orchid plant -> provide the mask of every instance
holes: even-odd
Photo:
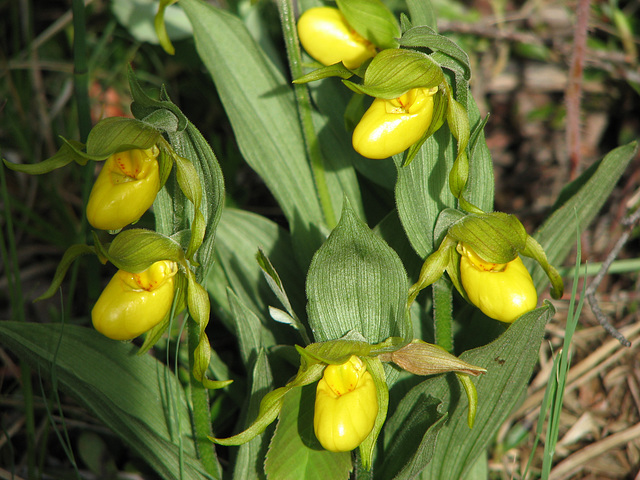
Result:
[[[56,168],[81,168],[89,162],[105,162],[86,208],[94,233],[92,243],[69,246],[43,299],[57,292],[71,263],[81,255],[93,255],[119,269],[93,309],[93,327],[0,323],[0,341],[17,354],[58,375],[62,385],[166,479],[237,478],[299,479],[398,478],[480,478],[496,431],[518,403],[535,366],[546,323],[556,312],[546,293],[557,299],[563,295],[563,280],[553,265],[562,263],[572,245],[574,217],[585,228],[636,151],[635,143],[611,152],[589,178],[582,178],[537,232],[528,233],[515,216],[493,210],[494,183],[491,156],[483,135],[484,124],[469,88],[471,70],[466,52],[440,33],[428,1],[409,0],[399,18],[380,0],[337,0],[335,6],[312,1],[277,0],[287,60],[283,66],[274,40],[252,31],[240,16],[201,0],[180,0],[178,4],[191,22],[196,50],[218,93],[246,163],[261,177],[285,216],[287,228],[249,211],[226,206],[221,157],[216,156],[204,137],[162,89],[155,99],[144,91],[133,71],[129,70],[133,119],[108,118],[95,125],[85,143],[65,138],[57,155],[36,165],[5,165],[30,174],[45,174]],[[168,337],[189,354],[176,356],[175,369],[147,353]],[[210,339],[232,331],[238,357],[225,361],[212,349]],[[176,0],[161,0],[155,25],[162,44],[169,54],[174,49],[164,27],[164,12]],[[151,205],[156,229],[132,226]],[[95,375],[105,357],[112,363],[110,371]]]

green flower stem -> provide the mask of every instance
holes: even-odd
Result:
[[[305,84],[294,84],[294,90],[308,156],[310,160],[317,191],[327,226],[332,229],[336,226],[337,222],[326,179],[324,161],[314,126],[311,114],[311,103],[308,89]],[[292,78],[300,78],[303,74],[301,55],[292,4],[292,0],[279,0],[278,4],[289,65]]]
[[[208,395],[207,390],[202,383],[195,378],[193,374],[194,364],[194,352],[199,343],[200,335],[200,327],[191,317],[187,321],[188,334],[189,364],[190,393],[193,411],[193,420],[195,441],[199,457],[204,468],[212,477],[219,479],[222,477],[213,443],[207,438],[212,435]]]
[[[432,285],[433,293],[434,316],[435,328],[435,343],[450,353],[453,352],[452,315],[452,285],[443,278],[441,278]]]

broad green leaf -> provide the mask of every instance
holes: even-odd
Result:
[[[269,480],[327,480],[347,480],[352,467],[350,451],[337,453],[324,450],[316,438],[313,429],[313,417],[315,397],[315,385],[309,385],[302,388],[296,388],[287,393],[284,399],[280,416],[265,462],[265,471]]]
[[[604,158],[589,179],[582,178],[578,179],[583,184],[577,192],[563,203],[545,222],[538,230],[534,236],[546,252],[547,258],[552,265],[558,265],[564,261],[575,242],[575,222],[577,217],[579,223],[578,228],[580,232],[585,230],[602,207],[631,160],[635,157],[638,149],[638,142],[633,142],[610,151]],[[533,279],[538,289],[545,288],[548,281],[544,272],[541,268],[535,267],[532,274]],[[567,190],[576,191],[576,185],[568,185]],[[528,268],[532,265],[534,261],[526,259]]]
[[[433,242],[433,233],[438,214],[443,208],[455,206],[455,199],[449,190],[447,176],[455,157],[455,144],[448,129],[442,128],[426,141],[411,163],[403,168],[401,156],[397,156],[396,164],[398,168],[398,179],[395,190],[399,216],[410,243],[418,255],[423,259],[437,247]]]
[[[425,25],[435,30],[437,29],[437,19],[432,5],[430,0],[408,0],[406,1],[412,24],[415,26]]]
[[[299,240],[300,252],[296,251],[303,263],[308,262],[320,241],[323,218],[310,167],[307,159],[293,92],[287,81],[258,47],[241,20],[231,14],[199,0],[181,0],[180,4],[192,23],[197,51],[213,78],[215,85],[232,126],[240,149],[246,161],[263,179],[285,213],[294,234]]]
[[[238,339],[240,355],[244,365],[248,366],[255,361],[255,357],[261,348],[269,347],[275,344],[274,338],[270,331],[263,327],[260,320],[257,316],[251,309],[244,305],[232,291],[228,288],[228,297],[230,306],[235,319],[235,332]]]
[[[555,314],[552,306],[546,305],[524,315],[507,329],[503,334],[490,344],[463,353],[460,358],[466,362],[486,368],[488,372],[472,380],[476,385],[479,403],[474,426],[471,430],[467,424],[467,407],[466,396],[457,380],[451,375],[431,378],[413,388],[400,403],[401,409],[414,403],[420,396],[430,395],[443,401],[442,412],[448,412],[449,419],[440,431],[433,457],[420,477],[426,479],[453,478],[463,478],[476,462],[509,414],[520,402],[538,358],[538,351],[543,338],[545,323]],[[412,449],[412,443],[407,442],[406,448]]]
[[[59,385],[135,451],[163,478],[171,480],[179,477],[182,464],[182,478],[196,480],[208,477],[196,457],[187,403],[180,383],[164,365],[149,355],[136,355],[137,347],[130,343],[115,342],[90,329],[72,325],[22,323],[5,321],[0,323],[0,342],[18,357],[41,371],[43,376],[55,376]]]
[[[414,478],[431,459],[434,453],[437,435],[447,418],[447,414],[439,412],[440,402],[427,393],[423,393],[413,403],[403,402],[387,420],[384,430],[384,456],[380,470],[382,478]],[[407,448],[408,444],[412,444],[412,448]]]
[[[437,218],[441,211],[447,207],[455,208],[456,202],[449,189],[447,178],[456,156],[456,147],[455,142],[448,128],[442,128],[427,140],[410,165],[403,167],[400,158],[395,158],[398,169],[398,181],[396,185],[396,198],[400,219],[411,244],[420,257],[424,258],[439,246],[434,243],[433,236]],[[469,109],[471,125],[475,127],[472,139],[478,139],[473,143],[471,151],[469,181],[465,190],[465,198],[485,211],[491,211],[493,207],[493,173],[491,157],[482,133],[477,130],[478,125],[482,125],[475,103],[471,102]]]
[[[233,472],[233,480],[259,479],[266,479],[264,470],[263,463],[266,454],[270,430],[267,430],[265,433],[240,446],[234,463]],[[261,397],[264,391],[269,390],[273,387],[273,379],[270,366],[264,349],[259,351],[253,367],[251,387],[248,393],[248,405],[246,415],[247,418],[255,418],[258,414]]]
[[[304,276],[291,253],[293,248],[289,234],[275,223],[256,214],[234,209],[224,209],[218,230],[218,236],[216,244],[216,262],[208,278],[207,286],[214,302],[221,311],[223,320],[228,324],[230,329],[235,329],[227,297],[227,285],[231,288],[242,304],[251,309],[260,319],[263,325],[277,325],[269,316],[268,306],[279,306],[279,301],[273,293],[264,277],[256,258],[259,249],[263,250],[278,273],[292,308],[304,324],[305,318]],[[294,338],[290,338],[291,342],[299,341],[296,333]],[[294,333],[287,326],[286,333]]]
[[[346,197],[360,218],[365,219],[364,208],[362,204],[362,197],[356,172],[353,166],[353,158],[357,155],[351,144],[343,126],[343,122],[335,123],[332,118],[324,116],[314,110],[312,114],[315,128],[318,133],[318,141],[325,160],[325,174],[335,211],[341,211],[343,198]]]
[[[407,334],[404,316],[408,287],[408,280],[403,266],[397,254],[356,217],[348,203],[343,210],[341,221],[314,257],[307,277],[308,317],[317,342],[341,338],[349,331],[354,330],[360,333],[371,343],[376,343],[393,336],[402,336]]]

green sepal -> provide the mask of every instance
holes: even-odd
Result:
[[[316,69],[307,74],[303,75],[303,76],[293,80],[293,84],[302,84],[320,80],[325,78],[334,77],[338,77],[346,80],[354,75],[354,71],[350,70],[341,62]]]
[[[219,438],[209,437],[212,442],[222,445],[241,445],[251,440],[264,431],[278,416],[281,410],[284,397],[291,389],[308,385],[319,380],[322,376],[325,366],[322,364],[314,364],[306,368],[300,367],[298,373],[294,379],[286,385],[270,392],[261,400],[258,416],[250,426],[245,430],[236,435],[226,438]]]
[[[309,335],[305,326],[300,320],[293,308],[283,285],[282,280],[269,259],[260,247],[255,257],[269,286],[280,302],[285,308],[286,312],[270,306],[269,311],[272,318],[281,323],[285,323],[290,325],[299,332],[306,344],[311,343]]]
[[[379,435],[387,416],[389,401],[389,391],[383,366],[379,358],[375,357],[365,357],[361,359],[366,364],[367,370],[372,376],[376,390],[378,406],[378,412],[372,430],[359,447],[360,458],[363,466],[366,470],[370,470],[373,462],[373,457],[376,444]]]
[[[161,134],[156,128],[144,122],[134,119],[122,117],[110,117],[102,120],[93,127],[87,138],[86,151],[85,157],[91,160],[106,159],[111,155],[118,152],[134,149],[148,149],[160,141]]]
[[[382,51],[375,56],[365,71],[364,84],[357,84],[348,80],[343,80],[346,86],[357,93],[361,93],[378,98],[389,99],[394,99],[414,88],[432,88],[440,85],[446,80],[440,66],[427,55],[418,51],[403,49],[389,49]]]
[[[151,230],[141,229],[128,229],[118,234],[112,241],[106,250],[97,246],[108,260],[118,268],[133,273],[139,273],[145,270],[156,261],[169,260],[184,265],[184,253],[180,245],[170,238]]]
[[[192,162],[175,154],[174,159],[176,163],[176,177],[179,185],[186,198],[193,203],[195,213],[193,221],[191,225],[191,236],[188,248],[186,253],[186,257],[191,260],[199,248],[202,244],[206,230],[206,223],[201,209],[202,191],[202,187],[195,167]]]
[[[318,363],[338,365],[344,363],[353,355],[361,357],[370,356],[370,357],[387,354],[395,351],[406,345],[408,341],[400,337],[391,337],[377,344],[369,344],[362,335],[355,331],[351,331],[341,339],[314,343],[303,348],[296,345],[296,349],[300,355],[303,365],[307,366]]]
[[[168,179],[172,169],[173,165],[173,158],[171,154],[164,148],[159,148],[160,152],[157,158],[158,163],[159,167],[160,187],[161,188],[163,187]]]
[[[164,18],[165,11],[167,7],[177,2],[179,0],[160,0],[158,11],[154,18],[154,27],[160,44],[164,51],[170,55],[175,55],[175,49],[170,39],[166,29]]]
[[[470,213],[449,228],[449,236],[457,242],[461,242],[470,247],[479,257],[488,262],[493,263],[504,264],[515,259],[518,254],[524,249],[527,242],[528,235],[525,228],[516,216],[500,212],[490,212],[492,213],[474,214]]]
[[[170,126],[167,122],[163,122],[162,126],[165,131],[170,132],[179,132],[185,130],[189,123],[188,119],[174,103],[168,100],[157,100],[150,97],[143,91],[130,65],[128,71],[128,79],[133,100],[131,107],[131,111],[136,118],[144,118],[154,114],[159,110],[164,110],[171,113],[175,118],[175,125]],[[163,94],[161,98],[167,97]],[[159,128],[161,125],[154,125]]]
[[[468,54],[454,42],[450,39],[442,35],[440,35],[433,29],[427,26],[423,25],[410,28],[404,32],[399,42],[400,46],[405,47],[422,47],[431,49],[431,50],[440,52],[452,58],[456,63],[460,65],[460,72],[465,80],[469,81],[471,77],[471,71]]]
[[[63,141],[63,143],[58,152],[51,157],[41,162],[34,164],[16,164],[3,159],[5,166],[11,170],[26,173],[32,175],[46,174],[56,169],[61,168],[74,161],[81,165],[86,165],[87,159],[82,155],[78,153],[85,147],[83,143],[72,140],[68,140],[61,137]]]
[[[446,236],[437,250],[427,257],[421,269],[418,281],[410,287],[409,291],[407,307],[410,307],[417,296],[419,292],[439,279],[447,268],[451,259],[450,251],[455,249],[456,243],[451,237]]]
[[[477,391],[475,385],[468,374],[460,373],[456,372],[457,377],[462,384],[465,390],[468,400],[468,410],[467,421],[469,428],[473,428],[477,411],[478,401]]]
[[[381,360],[387,362],[393,362],[401,368],[415,375],[431,375],[452,372],[457,372],[475,376],[485,373],[486,369],[472,365],[447,352],[445,349],[439,346],[425,342],[419,339],[415,339],[401,348],[392,352],[380,356]]]
[[[403,167],[408,166],[413,160],[426,140],[438,130],[445,123],[448,101],[448,96],[442,88],[439,88],[433,98],[434,102],[432,118],[431,124],[421,139],[406,150],[403,161]]]
[[[51,284],[48,289],[34,300],[35,302],[49,298],[53,296],[60,286],[69,267],[79,257],[90,254],[97,254],[96,249],[93,247],[83,244],[77,244],[69,247],[65,252],[57,267]]]
[[[379,48],[384,49],[392,49],[398,46],[397,36],[399,38],[401,32],[399,24],[392,12],[379,0],[336,0],[336,4],[348,23],[356,32]]]
[[[520,252],[523,255],[534,258],[543,269],[547,275],[551,283],[551,295],[554,299],[558,299],[562,297],[564,290],[564,286],[562,278],[555,268],[549,263],[545,252],[541,245],[531,236],[527,236],[525,246]]]

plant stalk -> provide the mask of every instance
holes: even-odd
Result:
[[[193,418],[195,441],[196,446],[200,460],[206,472],[214,478],[218,479],[222,478],[220,468],[214,448],[214,444],[207,438],[212,435],[208,393],[202,383],[193,377],[194,359],[194,352],[199,342],[200,327],[191,317],[187,321],[188,335],[190,392],[193,411]]]
[[[301,84],[293,84],[298,111],[308,157],[310,161],[318,195],[326,224],[331,230],[335,227],[337,222],[325,174],[325,162],[319,144],[312,118],[312,110],[309,92],[307,85]],[[301,54],[298,39],[292,0],[279,0],[278,4],[288,60],[292,78],[300,78],[303,74]]]
[[[452,313],[452,304],[453,300],[452,293],[452,286],[443,278],[441,278],[432,285],[433,293],[434,323],[435,321],[435,343],[450,353],[453,353]]]

